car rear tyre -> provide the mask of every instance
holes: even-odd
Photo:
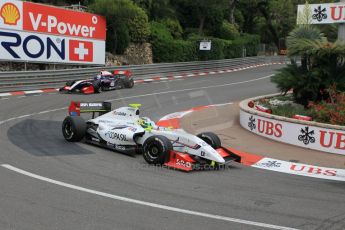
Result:
[[[196,136],[198,137],[204,141],[208,144],[215,149],[220,148],[221,146],[221,141],[219,137],[215,134],[211,132],[203,132],[205,133],[201,133]]]
[[[169,158],[170,151],[174,148],[173,147],[169,139],[164,136],[158,135],[156,136],[152,136],[145,140],[143,144],[143,156],[146,162],[149,164],[161,165],[165,163]]]
[[[125,87],[128,88],[133,88],[134,86],[134,80],[132,79],[130,79],[125,82]]]
[[[102,92],[102,88],[101,83],[98,79],[97,81],[93,82],[93,86],[95,94],[96,93],[101,93]]]
[[[62,132],[65,139],[70,142],[76,142],[80,141],[84,138],[86,131],[86,123],[82,117],[76,116],[67,116],[64,120],[62,126]]]

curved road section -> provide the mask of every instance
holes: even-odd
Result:
[[[1,153],[0,158],[0,229],[178,229],[345,229],[345,196],[343,183],[276,173],[234,164],[225,170],[186,173],[147,165],[141,156],[132,157],[81,143],[67,143],[63,138],[61,132],[61,122],[67,114],[66,108],[71,100],[88,101],[111,101],[114,108],[133,103],[143,103],[142,114],[156,120],[167,114],[203,105],[225,103],[276,92],[275,86],[270,83],[270,76],[279,66],[272,66],[219,75],[213,75],[138,85],[134,89],[114,91],[96,95],[62,95],[54,93],[42,95],[12,97],[0,100],[1,111],[0,124],[1,129],[0,138]],[[248,143],[248,145],[260,145],[260,143]]]

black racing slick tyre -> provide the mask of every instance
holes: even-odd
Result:
[[[76,142],[80,141],[84,138],[86,131],[86,123],[82,117],[76,116],[67,116],[64,120],[62,126],[62,132],[65,139],[70,142]]]
[[[67,81],[65,85],[67,86],[71,86],[76,82],[74,80],[70,80],[68,81]]]
[[[205,133],[201,133],[196,136],[198,137],[204,141],[208,144],[215,149],[220,148],[221,146],[221,141],[219,137],[215,134],[211,132],[203,132]]]
[[[146,139],[144,143],[143,144],[143,156],[145,160],[148,164],[161,165],[165,163],[169,158],[170,151],[174,148],[173,147],[169,139],[164,136],[158,135],[154,136],[152,136]]]
[[[93,82],[94,92],[97,93],[101,93],[102,92],[102,88],[101,81],[98,80]]]
[[[127,79],[129,80],[125,81],[125,84],[124,84],[126,88],[133,88],[134,86],[134,80],[132,79]]]

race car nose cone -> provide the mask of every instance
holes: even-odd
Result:
[[[225,163],[225,161],[223,157],[222,158],[219,154],[216,156],[217,160],[215,160],[216,162],[221,163]]]
[[[215,150],[210,146],[206,147],[204,147],[204,149],[207,154],[206,153],[205,158],[209,159],[210,160],[214,161],[218,163],[225,163],[225,161],[223,157]]]

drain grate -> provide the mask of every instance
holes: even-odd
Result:
[[[299,163],[299,160],[296,160],[292,159],[290,160],[289,161],[289,162],[298,163]]]

